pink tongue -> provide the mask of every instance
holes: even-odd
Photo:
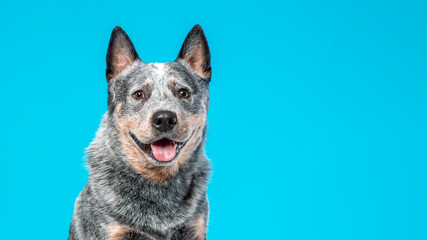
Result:
[[[172,160],[175,157],[176,151],[175,149],[176,145],[173,141],[165,139],[162,139],[151,144],[152,152],[155,158],[159,161],[168,161]]]

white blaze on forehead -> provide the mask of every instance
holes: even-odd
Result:
[[[156,70],[155,69],[155,73],[159,79],[163,79],[161,78],[165,77],[166,73],[166,67],[164,63],[153,63],[153,67],[154,66]]]
[[[168,105],[170,104],[169,100],[174,97],[173,96],[173,95],[168,87],[168,84],[170,84],[169,78],[170,76],[168,73],[169,69],[167,65],[164,63],[152,63],[153,74],[152,74],[154,85],[153,93],[152,97],[154,98],[158,97],[156,101],[156,106],[159,107],[164,108],[169,106],[161,106],[164,105]]]

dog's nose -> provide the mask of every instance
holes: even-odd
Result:
[[[161,131],[166,132],[172,130],[175,126],[177,122],[177,119],[176,114],[170,111],[158,111],[153,115],[152,122],[155,128]]]

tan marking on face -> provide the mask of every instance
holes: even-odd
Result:
[[[204,100],[200,100],[200,103],[205,112],[206,112],[207,108],[206,110],[206,106],[203,101]]]
[[[184,57],[183,60],[187,62],[192,70],[193,70],[202,77],[205,78],[210,78],[211,76],[211,71],[204,71],[203,66],[204,61],[205,63],[205,56],[204,51],[202,47],[197,47],[196,49],[192,50],[192,52]]]
[[[130,227],[116,223],[117,222],[112,222],[107,225],[106,229],[110,240],[122,240],[126,233],[127,233],[133,230]]]
[[[204,216],[200,216],[191,222],[191,226],[193,229],[197,240],[203,240],[205,239],[206,231],[206,225]]]
[[[170,80],[170,82],[174,84],[175,82],[176,84],[177,80],[175,77],[171,77]]]
[[[112,55],[112,61],[111,63],[113,67],[114,72],[107,75],[107,78],[114,78],[116,77],[129,66],[132,64],[135,59],[127,53],[121,49],[115,49],[113,50]]]
[[[119,133],[119,140],[123,147],[124,153],[128,162],[135,171],[155,182],[161,183],[167,181],[170,177],[174,176],[179,169],[191,155],[200,142],[205,122],[205,115],[199,114],[192,115],[185,120],[184,121],[186,124],[180,128],[187,129],[179,135],[189,134],[188,131],[194,131],[191,137],[186,144],[183,149],[180,150],[177,161],[170,165],[166,166],[158,166],[148,160],[148,156],[139,148],[129,134],[130,129],[137,136],[148,136],[154,131],[150,128],[140,126],[143,121],[145,120],[138,118],[119,114],[122,107],[122,103],[119,103],[116,107],[115,113],[116,121],[118,125]],[[188,129],[193,126],[193,130]]]
[[[152,80],[147,78],[144,82],[145,85],[151,85],[152,84]]]
[[[204,119],[201,115],[194,115],[188,118],[187,122],[188,126],[198,126],[196,131],[183,149],[182,148],[179,154],[179,159],[173,164],[166,166],[159,166],[154,164],[148,160],[148,156],[135,144],[129,133],[130,128],[136,136],[149,136],[153,130],[149,128],[143,128],[140,124],[144,121],[136,117],[122,116],[119,113],[123,103],[119,103],[116,107],[115,115],[119,130],[119,140],[122,144],[126,158],[129,163],[134,170],[151,180],[159,183],[167,181],[169,178],[173,176],[186,161],[196,146],[200,137],[202,131]]]
[[[120,111],[123,105],[123,103],[118,103],[115,108],[115,114],[118,114]]]
[[[195,114],[188,117],[187,122],[187,128],[190,126],[195,126],[191,137],[186,144],[180,151],[180,155],[178,160],[177,161],[180,167],[181,166],[188,160],[188,159],[194,151],[199,144],[202,138],[204,126],[205,126],[205,119],[204,115],[199,114]]]

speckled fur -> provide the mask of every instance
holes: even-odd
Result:
[[[89,181],[76,199],[70,230],[69,240],[90,239],[148,239],[153,240],[206,239],[208,212],[208,202],[206,192],[209,169],[209,163],[204,151],[207,110],[209,104],[208,87],[210,79],[210,55],[205,36],[200,26],[196,25],[189,33],[176,60],[169,63],[145,63],[140,60],[129,38],[121,28],[117,27],[113,30],[107,55],[108,109],[103,118],[94,140],[87,149],[87,162],[89,170]],[[129,136],[129,132],[135,133],[142,142],[147,143],[164,137],[188,142],[171,162],[157,162],[139,149]],[[174,111],[179,121],[173,131],[166,133],[157,132],[151,125],[151,116],[158,110]],[[138,89],[143,90],[147,97],[141,101],[136,101],[131,94]],[[178,98],[177,93],[182,87],[190,90],[191,96],[187,99]]]

